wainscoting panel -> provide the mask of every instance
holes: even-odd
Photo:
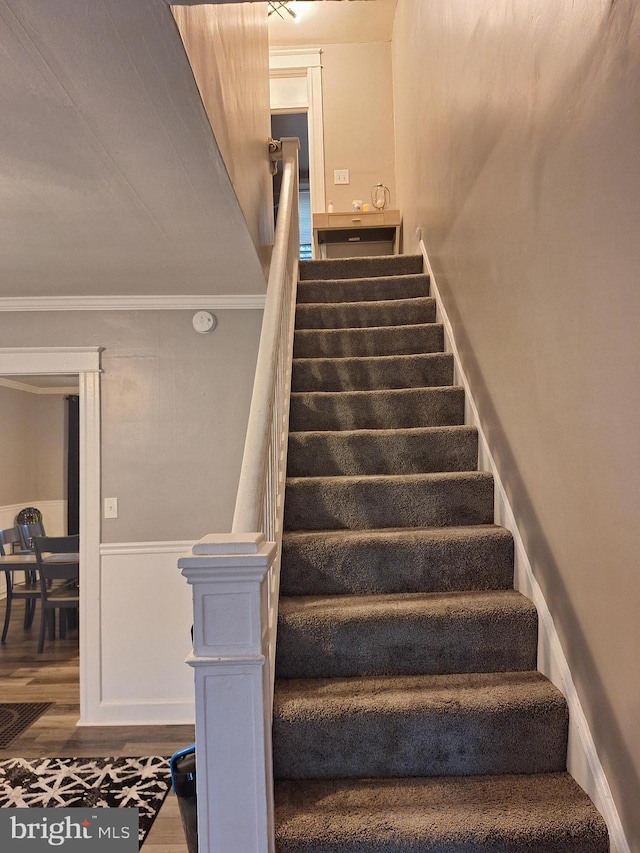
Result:
[[[100,621],[99,696],[92,696],[83,724],[99,724],[103,725],[192,723],[194,719],[194,697],[193,674],[185,659],[191,648],[191,633],[192,616],[191,591],[177,567],[177,558],[190,551],[192,542],[149,542],[137,543],[103,544],[100,550]]]

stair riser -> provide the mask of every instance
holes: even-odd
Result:
[[[293,362],[291,390],[309,392],[324,391],[387,390],[391,389],[433,387],[451,385],[453,378],[453,360],[451,355],[438,353],[429,355],[395,356],[379,359],[298,359]]]
[[[333,305],[299,305],[296,310],[295,329],[336,329],[393,326],[408,324],[418,324],[436,322],[436,304],[434,299],[425,297],[417,299],[361,303],[345,303]]]
[[[302,530],[361,529],[407,527],[438,527],[460,525],[489,524],[493,519],[493,479],[488,473],[429,475],[386,480],[374,477],[355,478],[299,479],[289,480],[286,489],[284,519],[284,530]]]
[[[290,429],[294,431],[315,430],[393,429],[421,427],[458,425],[464,422],[464,392],[462,388],[439,387],[427,389],[413,389],[400,392],[358,393],[345,394],[301,393],[292,395],[290,411]]]
[[[394,256],[333,259],[318,261],[304,261],[299,264],[299,280],[338,279],[343,279],[379,276],[408,275],[422,273],[423,269],[423,258],[419,255],[398,255]]]
[[[461,471],[471,471],[477,468],[478,433],[470,427],[459,431],[419,431],[415,434],[398,431],[337,433],[298,433],[289,437],[288,464],[287,470],[290,477],[325,476],[376,474],[404,474]]]
[[[568,716],[565,707],[530,703],[523,707],[510,706],[485,712],[464,708],[453,697],[448,707],[396,708],[380,714],[363,708],[360,712],[332,716],[324,714],[320,705],[315,715],[286,718],[276,703],[273,730],[275,776],[280,779],[374,778],[558,772],[565,769]]]
[[[364,534],[348,539],[335,532],[306,537],[286,534],[283,541],[281,576],[281,595],[291,596],[357,594],[379,594],[401,592],[441,592],[486,589],[508,589],[513,586],[513,540],[507,532],[490,528],[470,530],[466,536],[430,537],[407,532],[375,537]]]
[[[335,330],[300,330],[295,333],[294,346],[294,358],[335,357],[352,357],[398,355],[442,352],[444,344],[443,327],[437,323],[418,326],[408,326],[361,329]]]
[[[425,296],[429,296],[430,286],[428,275],[413,275],[409,276],[382,277],[361,279],[325,280],[300,282],[297,291],[297,304],[314,303],[328,303],[402,299]]]
[[[295,613],[281,614],[278,630],[277,676],[281,678],[312,678],[354,677],[368,675],[399,675],[523,671],[535,669],[537,645],[537,620],[535,612],[524,609],[507,613],[488,611],[468,614],[450,613],[411,615],[400,618],[399,614],[339,621],[319,617],[306,619]]]

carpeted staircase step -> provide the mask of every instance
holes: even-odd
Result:
[[[393,256],[383,256],[302,261],[299,266],[299,280],[358,278],[363,277],[397,275],[409,275],[423,272],[423,260],[421,255],[397,255]]]
[[[400,527],[435,527],[486,524],[493,522],[493,477],[485,472],[451,472],[428,474],[287,478],[284,517],[284,530],[309,530],[362,529]]]
[[[451,385],[453,377],[453,356],[449,353],[430,353],[416,355],[349,358],[314,358],[293,360],[291,391],[331,391],[386,390],[413,387],[429,387]]]
[[[609,845],[605,823],[585,793],[566,772],[546,774],[395,779],[284,781],[275,785],[276,846],[278,853],[608,853]]]
[[[276,683],[273,726],[274,773],[277,779],[373,778],[555,772],[565,770],[568,723],[568,711],[563,695],[539,672],[510,672],[319,679],[279,679]]]
[[[309,329],[296,331],[294,338],[294,358],[374,356],[413,354],[439,352],[443,351],[444,339],[442,324],[429,323],[409,325],[374,327],[358,329],[331,329],[325,330]]]
[[[461,591],[468,590],[497,590],[513,588],[513,538],[506,529],[491,524],[467,527],[386,529],[357,531],[331,530],[285,533],[283,539],[280,591],[282,596],[307,596]]]
[[[535,669],[537,650],[537,612],[533,604],[518,592],[506,591],[364,595],[281,598],[279,612],[277,678],[326,678],[377,675],[410,675],[483,672],[528,671]]]
[[[330,392],[295,392],[291,394],[290,407],[290,427],[291,431],[316,430],[394,429],[464,424],[465,390],[458,386],[438,387],[411,389],[393,389],[384,391]]]
[[[477,470],[478,437],[476,428],[468,426],[452,426],[389,430],[358,430],[290,432],[287,462],[287,472],[290,477],[424,473]]]
[[[408,324],[418,324],[434,322],[436,318],[436,302],[432,297],[417,297],[405,299],[353,302],[345,302],[332,304],[314,303],[297,305],[295,323],[296,329],[325,329],[393,326]]]
[[[298,285],[297,296],[297,303],[328,303],[368,301],[383,299],[401,299],[424,296],[429,296],[430,286],[429,275],[400,275],[366,278],[300,281]]]

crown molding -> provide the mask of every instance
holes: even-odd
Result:
[[[236,295],[151,295],[55,296],[23,297],[0,297],[0,312],[39,312],[62,311],[112,311],[117,310],[128,311],[151,310],[199,310],[203,309],[224,310],[263,310],[265,302],[265,294],[240,294]]]

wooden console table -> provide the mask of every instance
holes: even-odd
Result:
[[[399,247],[401,216],[400,211],[395,209],[353,212],[340,212],[313,214],[314,258],[361,256],[369,254],[399,254]]]

